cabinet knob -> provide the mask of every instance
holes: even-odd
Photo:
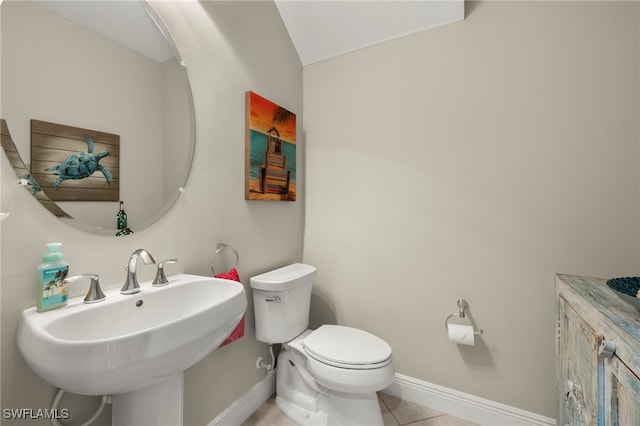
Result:
[[[598,351],[598,355],[603,357],[606,358],[610,358],[614,355],[616,348],[616,346],[614,342],[603,338],[601,341]]]

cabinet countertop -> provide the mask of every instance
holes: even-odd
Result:
[[[607,279],[561,274],[557,274],[557,281],[565,284],[599,312],[603,318],[611,322],[627,334],[633,339],[640,343],[640,312],[634,307],[625,301],[606,285]],[[559,295],[565,298],[573,306],[578,303],[578,309],[580,309],[581,302],[575,298],[568,292],[563,290],[561,285],[558,290]]]

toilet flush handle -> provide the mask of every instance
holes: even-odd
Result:
[[[268,296],[270,297],[266,297],[265,300],[267,302],[280,302],[281,300],[282,299],[278,296]]]

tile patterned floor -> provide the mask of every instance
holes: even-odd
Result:
[[[402,400],[387,394],[379,393],[378,396],[385,426],[403,426],[407,425],[416,426],[474,426],[474,424],[458,418],[450,416],[438,411]],[[296,426],[278,408],[275,403],[275,396],[271,398],[246,421],[242,426]]]

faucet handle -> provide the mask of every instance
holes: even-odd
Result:
[[[157,265],[157,272],[155,277],[152,282],[152,286],[157,287],[164,286],[168,284],[168,280],[165,275],[164,270],[164,265],[168,263],[176,263],[178,259],[169,259],[161,261]]]
[[[105,300],[106,298],[100,287],[99,280],[99,276],[96,274],[81,274],[66,278],[66,281],[70,283],[77,281],[83,278],[90,278],[90,285],[87,294],[84,299],[84,303],[96,303]]]

